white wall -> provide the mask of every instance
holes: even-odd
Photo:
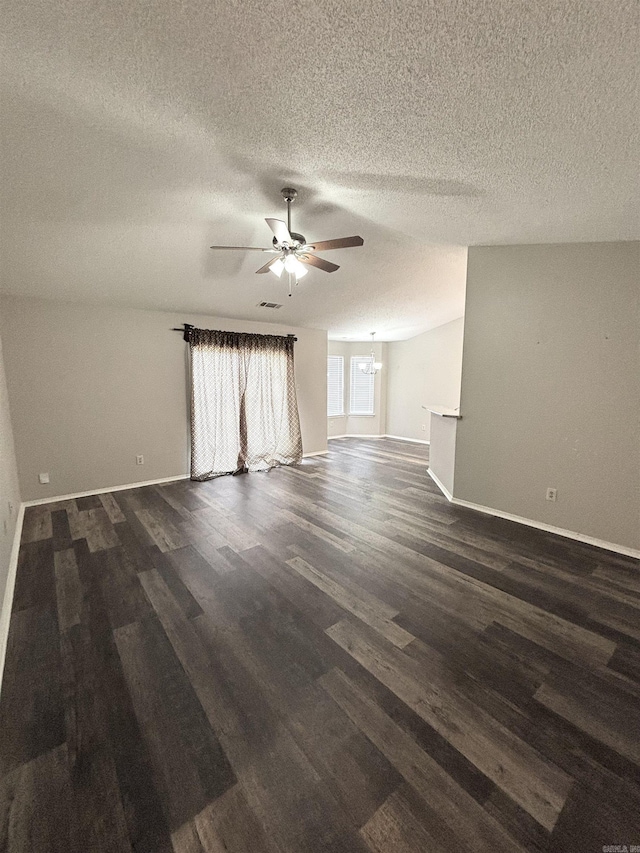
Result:
[[[458,423],[454,497],[634,549],[640,549],[640,243],[614,243],[493,247],[469,249],[461,404],[462,420]],[[546,487],[558,488],[557,503],[544,501]]]
[[[373,416],[355,416],[349,414],[350,386],[350,363],[351,357],[361,357],[370,355],[372,347],[370,342],[344,342],[328,341],[328,355],[343,355],[345,372],[344,383],[344,395],[345,417],[327,417],[327,432],[329,437],[341,435],[383,435],[386,429],[387,387],[386,383],[387,357],[387,345],[380,342],[374,343],[373,348],[376,359],[382,363],[382,369],[376,373],[374,380],[374,406],[375,412]]]
[[[1,327],[5,348],[5,363],[23,500],[59,495],[188,473],[188,407],[187,346],[172,328],[186,322],[202,327],[275,334],[294,333],[299,337],[295,347],[295,364],[304,453],[326,450],[326,332],[214,317],[109,308],[7,296],[2,298]],[[38,472],[50,472],[50,485],[38,484]],[[144,466],[135,466],[136,454],[144,454]]]
[[[13,436],[4,366],[2,341],[0,337],[0,609],[2,605],[20,501],[20,496]],[[0,649],[0,677],[3,656]],[[0,645],[4,635],[0,627]],[[13,504],[13,510],[9,509],[9,502]]]
[[[386,432],[391,435],[420,440],[430,440],[430,415],[421,405],[442,406],[453,409],[459,407],[461,378],[464,319],[460,318],[407,340],[388,343],[387,392],[387,415]]]

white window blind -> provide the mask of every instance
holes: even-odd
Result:
[[[344,360],[342,356],[328,356],[327,363],[327,412],[328,416],[335,416],[344,415]]]
[[[350,415],[374,415],[374,383],[375,379],[374,375],[365,373],[360,369],[360,365],[370,364],[372,360],[371,356],[354,356],[351,358],[350,405]]]

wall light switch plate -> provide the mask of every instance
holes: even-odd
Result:
[[[39,480],[40,484],[48,484],[50,481],[49,473],[40,473],[39,476]]]

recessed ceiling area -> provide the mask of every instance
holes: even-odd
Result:
[[[568,0],[515,4],[509,0],[425,2],[233,2],[79,3],[75,0],[7,0],[3,18],[2,292],[50,298],[273,321],[261,301],[282,303],[277,322],[327,329],[332,337],[402,339],[462,316],[467,245],[620,240],[638,238],[638,15],[635,3]],[[365,247],[330,252],[341,270],[331,274],[312,269],[289,300],[285,283],[272,275],[255,276],[260,254],[211,252],[211,244],[268,246],[272,237],[264,217],[286,218],[280,190],[290,184],[300,192],[292,211],[294,227],[312,241],[360,233]]]

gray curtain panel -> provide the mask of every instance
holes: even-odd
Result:
[[[302,445],[294,375],[294,340],[289,337],[225,332],[192,328],[189,333],[191,360],[191,480],[205,480],[242,469],[250,471],[265,470],[278,465],[299,463],[302,458]]]

